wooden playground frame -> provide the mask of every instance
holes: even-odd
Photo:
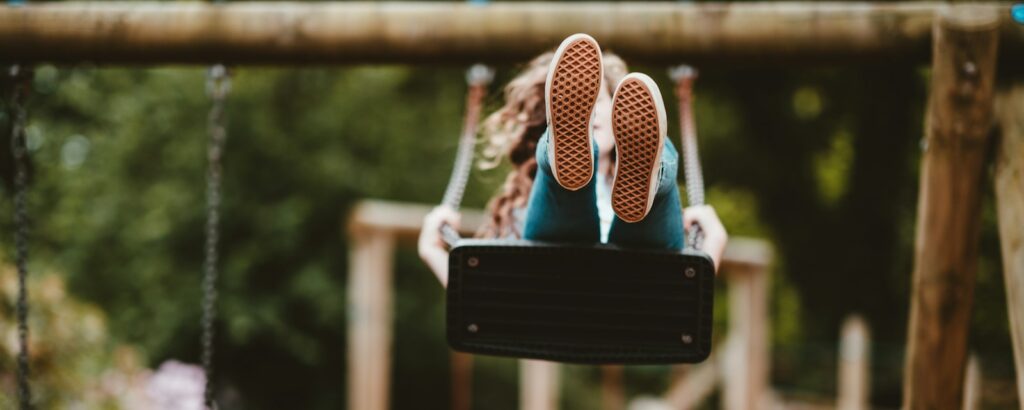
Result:
[[[0,9],[0,57],[23,62],[149,64],[214,63],[237,64],[424,63],[462,64],[525,61],[574,32],[587,32],[629,61],[675,65],[684,62],[702,67],[721,64],[800,66],[804,65],[885,61],[890,64],[927,64],[936,12],[945,7],[943,3],[916,2],[896,3],[839,2],[689,3],[678,2],[584,3],[496,2],[484,5],[467,2],[302,2],[146,3],[117,1],[41,3]],[[1008,3],[978,3],[973,6],[997,19],[1003,63],[1024,64],[1024,37],[1011,20]]]
[[[346,224],[351,245],[348,288],[349,328],[348,334],[349,392],[349,409],[388,409],[388,395],[393,297],[392,281],[394,253],[399,242],[414,243],[430,206],[369,200],[357,205]],[[713,390],[717,379],[721,379],[728,408],[759,408],[767,393],[769,369],[768,330],[768,277],[773,257],[771,246],[761,240],[733,236],[726,250],[720,271],[728,286],[730,310],[728,340],[720,345],[725,350],[715,352],[714,357],[691,371],[697,381],[680,380],[666,396],[666,402],[682,408],[697,404]],[[557,366],[537,361],[521,361],[521,405],[523,409],[557,409]],[[625,403],[621,393],[621,366],[604,366],[606,403]],[[457,353],[453,358],[453,379],[455,398],[468,396],[466,357]],[[480,211],[463,211],[463,234],[471,235],[484,219]]]
[[[399,244],[414,245],[429,207],[425,205],[374,200],[365,200],[356,205],[345,224],[350,243],[348,290],[348,385],[350,409],[388,409],[393,313],[393,257]],[[727,335],[707,361],[697,366],[677,366],[670,387],[657,401],[658,405],[676,409],[696,408],[720,385],[723,404],[726,409],[749,409],[768,408],[779,402],[770,389],[769,294],[773,254],[770,244],[760,239],[732,237],[723,258],[720,274],[726,285],[729,310]],[[870,331],[863,319],[853,316],[844,323],[839,344],[837,408],[841,410],[870,409]],[[558,368],[557,364],[523,360],[520,364],[520,409],[558,409]],[[469,410],[471,402],[472,357],[453,351],[451,361],[453,410]],[[602,366],[602,409],[626,409],[621,366]],[[966,393],[964,409],[976,409],[980,391],[980,372],[976,361],[972,360],[964,385]],[[463,235],[472,235],[483,220],[481,211],[463,210]]]
[[[214,63],[263,65],[361,63],[445,63],[523,61],[573,32],[588,32],[628,59],[652,63],[691,63],[705,67],[730,64],[796,66],[873,63],[916,65],[930,62],[932,73],[922,157],[904,399],[906,408],[940,408],[963,401],[967,357],[967,333],[976,269],[982,188],[989,165],[993,174],[1019,397],[1024,395],[1024,257],[1024,85],[996,86],[996,71],[1019,73],[1024,63],[1024,27],[1011,21],[1008,3],[978,3],[956,6],[933,3],[752,3],[736,4],[630,3],[499,3],[487,5],[456,3],[235,3],[215,5],[198,3],[69,3],[0,7],[0,57],[11,63],[181,64]],[[361,206],[351,224],[350,315],[359,327],[351,334],[350,355],[388,347],[391,255],[396,239],[418,229],[420,210],[380,214],[388,206]],[[359,365],[368,358],[353,356],[350,395],[361,410],[387,407],[387,367]],[[741,388],[725,390],[729,408],[757,408],[768,367],[751,361]],[[748,327],[729,330],[756,335],[763,331],[751,315]],[[766,346],[747,346],[744,355],[761,355]],[[996,160],[990,165],[984,152],[996,143]],[[725,271],[742,259],[733,250]],[[758,295],[743,303],[759,304]],[[759,260],[762,271],[770,261]]]

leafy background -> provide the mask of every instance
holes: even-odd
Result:
[[[463,67],[360,66],[337,68],[238,68],[228,104],[230,123],[225,159],[220,310],[217,325],[217,383],[224,408],[344,408],[346,401],[346,214],[359,199],[374,198],[430,204],[439,201],[454,155],[464,102]],[[708,69],[698,82],[696,113],[709,196],[732,235],[770,239],[778,254],[771,287],[772,384],[781,397],[828,402],[834,398],[839,325],[849,314],[862,314],[872,327],[872,403],[882,409],[899,407],[907,317],[921,129],[928,71],[886,66],[794,70],[768,69]],[[50,404],[80,403],[89,408],[131,407],[97,396],[89,380],[113,367],[131,375],[171,359],[198,363],[206,132],[205,70],[198,68],[102,68],[84,65],[71,67],[40,66],[35,77],[28,132],[31,154],[32,286],[61,288],[60,298],[32,297],[33,343],[53,345],[34,356],[40,400]],[[443,334],[443,291],[410,248],[402,247],[397,256],[395,336],[391,401],[396,408],[449,408],[449,362]],[[986,187],[979,271],[969,348],[979,355],[985,375],[985,401],[992,408],[1014,407],[1012,358],[991,188]],[[517,364],[509,359],[477,358],[472,395],[475,408],[517,408]],[[563,408],[598,407],[599,371],[591,366],[565,366],[562,379]],[[672,369],[658,366],[627,368],[627,395],[663,393]],[[1,403],[13,395],[12,287],[8,286],[3,311],[5,350],[0,356]],[[466,204],[480,208],[504,178],[501,169],[475,173]],[[8,143],[0,144],[0,215],[11,215],[12,166]],[[85,315],[95,318],[97,335],[85,345],[74,338],[41,340],[62,329],[76,335]],[[11,284],[12,221],[0,217],[0,258]],[[504,66],[491,90],[489,108],[500,105],[500,87],[518,67]],[[671,89],[663,67],[633,67],[654,75],[664,89]],[[727,306],[719,304],[716,322],[724,329]],[[9,119],[3,116],[0,137],[8,141]]]

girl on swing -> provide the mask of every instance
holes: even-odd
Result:
[[[495,162],[506,155],[513,167],[500,193],[491,200],[487,208],[489,219],[478,236],[493,238],[515,238],[564,243],[608,243],[623,247],[658,249],[683,249],[685,230],[697,223],[705,233],[702,249],[713,259],[717,271],[728,235],[711,206],[689,207],[682,211],[677,181],[678,153],[667,137],[666,113],[658,86],[645,74],[627,72],[626,64],[617,56],[602,52],[596,40],[585,34],[576,34],[566,38],[556,50],[538,56],[505,87],[505,105],[486,119],[482,128],[489,141],[483,153]],[[450,207],[437,207],[426,217],[418,242],[419,255],[446,287],[448,276],[448,254],[440,232],[441,225],[459,226],[460,215]]]

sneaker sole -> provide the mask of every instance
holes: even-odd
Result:
[[[565,39],[555,53],[546,83],[547,115],[551,137],[552,151],[551,164],[556,181],[563,187],[570,190],[577,190],[587,185],[593,177],[593,156],[590,138],[590,127],[593,110],[600,91],[603,74],[603,67],[600,47],[593,38],[584,34],[576,34]]]
[[[617,153],[616,170],[612,188],[612,207],[617,216],[625,222],[638,222],[644,219],[651,208],[657,187],[657,176],[667,123],[663,101],[657,85],[647,75],[637,74],[629,74],[618,85],[612,103],[612,127]]]

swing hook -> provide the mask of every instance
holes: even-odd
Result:
[[[230,91],[231,87],[231,74],[229,69],[220,63],[211,67],[209,70],[207,78],[206,89],[208,96],[214,99],[224,99]]]

